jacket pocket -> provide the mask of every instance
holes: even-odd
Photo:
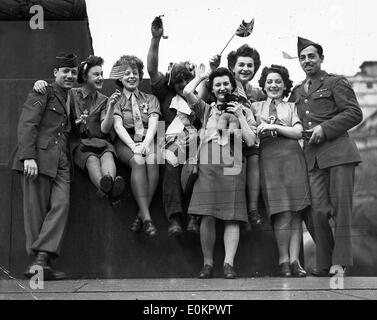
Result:
[[[330,90],[325,90],[327,91],[314,92],[312,95],[312,99],[316,99],[327,98],[331,97],[332,93]]]
[[[46,112],[47,111],[53,112],[59,114],[63,114],[65,113],[64,108],[63,110],[61,106],[52,105],[48,105],[46,108]]]

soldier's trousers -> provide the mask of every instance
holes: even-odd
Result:
[[[337,265],[350,266],[353,264],[352,243],[351,235],[353,192],[354,184],[355,168],[354,164],[348,164],[322,169],[320,169],[316,166],[313,170],[309,172],[309,178],[312,201],[312,204],[310,212],[315,236],[317,268],[322,269],[328,268],[332,265]],[[330,216],[334,219],[335,225],[333,234],[329,221]]]
[[[163,199],[163,204],[164,210],[168,219],[170,218],[172,214],[184,212],[184,203],[183,192],[181,184],[181,174],[183,165],[179,165],[175,167],[170,164],[166,162],[164,170],[162,185]]]
[[[26,250],[29,255],[34,255],[36,251],[46,251],[52,253],[55,257],[59,255],[64,232],[68,216],[69,206],[70,180],[70,165],[65,154],[62,151],[60,159],[56,178],[52,178],[40,173],[34,181],[22,176],[23,200],[24,224],[26,239]]]

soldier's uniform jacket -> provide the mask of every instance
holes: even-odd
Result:
[[[362,121],[362,112],[356,98],[354,91],[346,78],[321,71],[319,75],[311,84],[308,94],[304,88],[304,82],[294,88],[290,97],[289,101],[296,103],[298,113],[305,131],[313,128],[318,125],[322,126],[325,136],[325,141],[319,144],[313,144],[309,145],[307,140],[304,143],[304,151],[309,171],[313,168],[316,162],[321,169],[343,164],[352,163],[357,163],[361,161],[360,155],[354,142],[349,136],[347,131]]]
[[[61,152],[68,152],[68,135],[71,130],[71,123],[66,104],[67,93],[55,83],[47,87],[48,94],[40,94],[32,90],[29,94],[25,103],[24,103],[18,126],[18,143],[12,163],[12,170],[23,171],[23,161],[26,159],[35,159],[38,166],[38,173],[46,175],[54,178],[57,173],[59,159]]]

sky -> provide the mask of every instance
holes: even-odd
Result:
[[[147,54],[151,38],[150,25],[155,16],[163,14],[164,29],[168,39],[162,39],[160,45],[159,70],[165,73],[170,62],[189,60],[195,63],[207,63],[210,58],[221,51],[244,18],[248,22],[254,17],[255,23],[253,32],[249,37],[243,38],[235,36],[222,55],[222,66],[227,66],[226,58],[228,53],[245,43],[257,49],[261,55],[262,65],[252,82],[256,86],[263,66],[274,64],[281,64],[286,66],[290,72],[292,80],[296,83],[305,77],[297,59],[291,60],[282,58],[282,50],[293,56],[297,56],[297,35],[320,43],[324,48],[325,59],[322,67],[328,72],[350,76],[358,72],[362,62],[368,60],[377,60],[377,0],[319,0],[313,1],[291,0],[271,0],[267,1],[255,0],[188,0],[184,1],[170,0],[149,1],[145,0],[108,0],[104,1],[86,0],[91,33],[93,40],[94,53],[105,59],[104,74],[107,79],[112,65],[122,54],[134,54],[145,62],[145,74],[148,78],[146,70]]]

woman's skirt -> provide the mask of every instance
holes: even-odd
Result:
[[[74,160],[74,162],[80,169],[85,170],[86,168],[86,163],[88,159],[90,156],[94,156],[98,158],[100,158],[107,152],[111,152],[115,159],[116,155],[116,154],[114,146],[109,142],[105,140],[103,140],[107,143],[105,147],[100,149],[101,150],[96,150],[95,148],[88,151],[88,147],[86,146],[81,143],[75,148],[73,156]]]
[[[275,138],[268,138],[262,139],[260,146],[260,159],[261,191],[266,207],[267,214],[270,219],[272,215],[283,212],[288,211],[298,212],[310,205],[310,194],[306,164],[303,152],[297,140],[287,138],[279,136]]]
[[[198,177],[194,185],[193,191],[188,211],[188,214],[197,215],[210,216],[222,220],[247,222],[247,215],[245,185],[245,171],[246,163],[241,151],[234,156],[230,155],[229,144],[222,147],[212,141],[203,145],[200,151],[200,159],[198,167]]]

